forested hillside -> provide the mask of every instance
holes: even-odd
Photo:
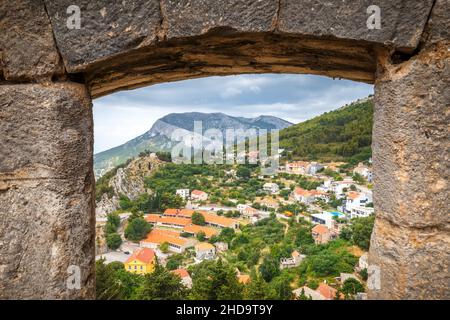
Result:
[[[309,120],[287,128],[280,131],[280,148],[286,149],[285,153],[288,159],[297,159],[330,161],[339,161],[343,160],[355,163],[362,160],[366,160],[371,157],[372,128],[373,122],[373,97],[367,99],[361,100]]]

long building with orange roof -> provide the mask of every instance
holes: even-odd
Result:
[[[166,216],[175,217],[186,218],[190,219],[195,211],[191,209],[174,209],[168,208],[170,209],[166,209],[163,215]]]
[[[184,218],[168,216],[161,216],[154,214],[150,214],[145,217],[146,221],[154,225],[177,228],[183,228],[190,224],[192,222],[189,220]]]
[[[197,235],[198,233],[203,232],[204,233],[206,238],[209,239],[214,236],[217,235],[218,235],[219,231],[216,229],[209,227],[191,224],[189,225],[188,225],[183,228],[183,232],[193,235]]]
[[[205,219],[205,223],[208,225],[213,227],[226,228],[238,229],[239,225],[239,224],[238,220],[221,216],[215,215],[217,214],[212,214],[204,212],[201,212]]]
[[[237,229],[239,227],[239,223],[237,219],[228,218],[214,214],[209,213],[205,211],[197,211],[189,209],[166,209],[163,216],[165,217],[182,218],[191,219],[193,213],[198,212],[202,214],[205,218],[206,224],[212,227],[224,228],[228,227],[229,228]]]
[[[168,243],[170,250],[175,252],[180,253],[184,252],[187,248],[195,246],[196,241],[193,239],[189,239],[181,237],[179,232],[167,230],[158,229],[154,229],[148,234],[146,239],[141,240],[140,245],[142,247],[150,248],[155,249],[160,245],[164,243]]]

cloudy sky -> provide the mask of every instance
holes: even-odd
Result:
[[[94,100],[94,107],[95,153],[117,146],[149,130],[154,122],[168,113],[197,112],[222,112],[232,116],[255,117],[261,115],[270,115],[282,118],[294,123],[301,122],[373,93],[373,86],[345,80],[335,80],[326,77],[307,75],[245,75],[221,77],[213,77],[161,84],[131,91],[125,91]]]

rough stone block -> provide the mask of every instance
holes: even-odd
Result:
[[[90,99],[83,85],[66,83],[49,86],[37,85],[16,85],[0,86],[0,204],[0,299],[64,299],[95,298],[94,252],[94,183],[92,165],[93,124]],[[77,280],[76,270],[79,270],[79,288],[76,282],[71,282],[71,275]]]
[[[450,152],[450,143],[448,131],[450,120],[450,93],[448,86],[450,79],[450,52],[445,46],[426,51],[408,61],[398,65],[385,65],[386,70],[376,83],[373,140],[373,164],[376,169],[374,180],[374,204],[379,217],[389,220],[398,225],[414,227],[441,227],[450,224]]]
[[[446,300],[450,299],[449,285],[450,281],[450,229],[429,228],[423,229],[416,229],[399,227],[382,218],[377,218],[371,242],[369,264],[371,268],[375,266],[380,268],[380,273],[375,273],[369,277],[369,283],[378,283],[371,278],[379,276],[379,290],[369,290],[369,299],[441,299]]]
[[[417,47],[434,0],[349,0],[339,1],[307,0],[302,1],[294,0],[281,0],[278,28],[280,32],[294,33],[315,36],[333,37],[349,39],[369,41],[381,44],[392,44],[395,48],[410,51]],[[367,21],[370,15],[366,11],[370,5],[377,5],[380,9],[381,29],[368,30]]]
[[[436,0],[431,13],[426,30],[427,39],[425,40],[429,43],[435,43],[439,41],[450,41],[450,0]]]
[[[0,77],[3,64],[3,75],[5,79],[13,81],[24,81],[45,79],[49,79],[53,74],[62,73],[62,65],[54,42],[52,30],[50,22],[46,13],[43,1],[37,0],[18,0],[14,1],[0,1]]]
[[[46,4],[54,30],[55,37],[68,72],[78,72],[84,70],[88,65],[114,55],[126,52],[152,42],[156,39],[161,18],[158,0],[146,0],[142,1],[126,0],[120,1],[98,0],[94,1],[88,0],[45,0]],[[67,20],[74,14],[67,14],[67,8],[73,5],[78,6],[80,10],[80,29],[68,29]]]
[[[278,0],[262,0],[258,1],[250,0],[199,0],[195,1],[183,0],[162,0],[161,5],[164,21],[163,28],[167,38],[176,38],[202,35],[213,29],[218,28],[227,29],[242,32],[261,32],[270,31],[274,29],[276,22],[278,7]]]
[[[70,178],[87,173],[86,169],[92,164],[92,121],[87,121],[91,116],[91,101],[83,85],[73,84],[57,84],[52,86],[32,85],[6,85],[0,86],[0,146],[0,179],[41,178]]]

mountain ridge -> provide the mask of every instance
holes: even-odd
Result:
[[[153,152],[162,151],[168,151],[172,148],[171,141],[171,135],[175,130],[179,130],[180,135],[188,135],[192,133],[194,129],[194,121],[202,121],[202,131],[214,128],[224,131],[229,128],[246,130],[252,128],[272,130],[279,130],[291,126],[292,123],[277,117],[266,115],[261,115],[255,118],[237,117],[231,116],[220,112],[212,113],[190,112],[184,113],[171,113],[157,120],[147,132],[121,145],[101,152],[94,155],[94,171],[97,178],[109,170],[123,163],[127,160],[136,156],[143,151],[150,150]]]

